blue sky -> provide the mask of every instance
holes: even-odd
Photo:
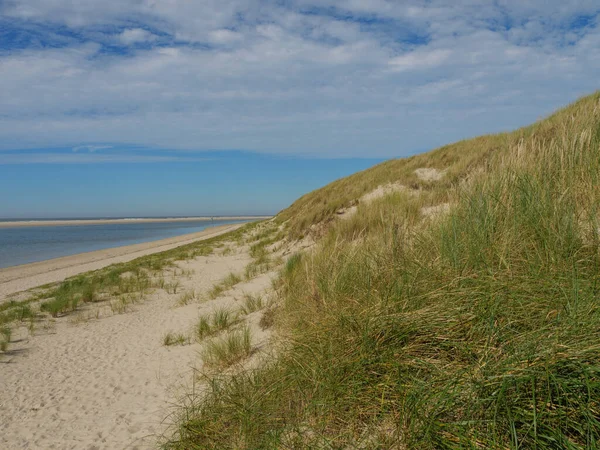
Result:
[[[471,136],[511,129],[533,122],[573,100],[599,88],[600,58],[599,1],[537,0],[510,1],[272,0],[3,0],[0,9],[0,216],[199,214],[275,212],[308,190],[387,158],[406,156]]]
[[[159,216],[186,216],[251,214],[270,215],[286,207],[298,197],[331,181],[371,166],[381,160],[349,158],[321,159],[317,162],[311,158],[299,158],[243,152],[204,152],[202,158],[173,155],[163,156],[159,163],[143,154],[140,158],[125,162],[114,162],[109,152],[107,162],[64,162],[48,163],[41,152],[41,162],[0,166],[0,191],[2,195],[2,218],[136,217]]]

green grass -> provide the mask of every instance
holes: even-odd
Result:
[[[181,345],[185,345],[189,343],[189,338],[185,335],[181,333],[168,332],[164,335],[163,340],[163,345],[166,346]]]
[[[224,369],[242,361],[250,355],[252,350],[251,343],[251,334],[248,326],[241,329],[232,331],[222,338],[217,338],[208,342],[202,353],[202,357],[205,368]]]
[[[28,300],[18,301],[10,301],[0,304],[0,325],[7,324],[16,321],[22,321],[34,318],[35,314],[30,306],[33,300],[29,299]]]
[[[177,280],[173,280],[172,282],[166,283],[164,288],[168,294],[177,294],[181,285],[181,283]]]
[[[241,312],[247,315],[264,308],[265,304],[262,297],[258,295],[245,294],[244,297],[243,304],[240,308]]]
[[[0,351],[5,352],[7,351],[9,343],[10,343],[12,332],[11,328],[7,326],[3,326],[5,327],[0,328]]]
[[[269,271],[280,265],[282,262],[281,258],[273,258],[269,248],[271,245],[282,241],[283,235],[277,232],[274,223],[263,226],[259,233],[254,236],[252,245],[250,247],[250,256],[254,259],[246,266],[244,275],[246,280],[251,279],[261,274]]]
[[[254,370],[215,377],[207,393],[182,409],[179,432],[166,448],[267,448],[548,449],[594,449],[600,446],[600,189],[600,93],[581,100],[543,121],[517,131],[457,143],[424,155],[385,163],[307,195],[278,216],[292,239],[309,233],[313,224],[323,224],[319,245],[313,254],[289,258],[278,282],[279,304],[275,317],[281,348],[277,358]],[[415,191],[415,195],[396,194],[359,206],[359,213],[347,222],[332,219],[336,210],[386,182],[398,182]],[[414,169],[431,166],[446,171],[443,179],[429,183],[415,178]],[[421,208],[449,202],[451,210],[432,221],[420,213]]]
[[[207,337],[214,335],[229,328],[240,320],[236,314],[225,308],[218,308],[209,316],[201,316],[196,326],[195,332],[197,341],[201,341]]]
[[[194,290],[190,290],[185,292],[181,294],[177,301],[177,305],[184,306],[198,299],[195,291]]]
[[[232,272],[230,272],[222,281],[216,284],[209,290],[208,295],[209,299],[215,299],[221,295],[221,294],[230,289],[242,281],[241,277]]]
[[[59,292],[56,297],[51,300],[41,303],[40,308],[41,311],[48,312],[53,317],[57,317],[62,314],[68,312],[76,310],[79,303],[79,299],[77,297],[69,295],[67,293]]]

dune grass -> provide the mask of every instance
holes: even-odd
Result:
[[[221,294],[230,289],[242,281],[242,278],[236,274],[231,271],[223,280],[215,284],[209,291],[207,296],[211,299],[215,299],[221,295]]]
[[[11,328],[7,326],[5,326],[0,328],[0,351],[5,352],[7,351],[8,347],[9,344],[11,340],[12,332]]]
[[[247,281],[259,275],[274,269],[282,263],[281,257],[273,257],[272,252],[268,247],[283,240],[283,234],[277,231],[276,223],[272,222],[265,225],[253,236],[253,240],[250,247],[250,256],[254,259],[246,266],[244,276]]]
[[[196,326],[195,332],[197,341],[199,342],[203,340],[207,337],[212,336],[231,327],[239,321],[238,315],[226,308],[217,308],[213,313],[208,316],[201,316]]]
[[[244,327],[240,329],[231,331],[225,336],[221,338],[216,338],[208,342],[202,353],[202,357],[205,367],[216,369],[225,369],[243,360],[250,355],[252,350],[251,343],[251,333],[249,327]]]
[[[179,297],[177,300],[177,304],[180,306],[184,306],[198,299],[198,297],[195,291],[196,290],[188,290],[190,291],[183,292]]]
[[[181,345],[179,346],[185,345],[190,343],[190,339],[183,333],[167,332],[163,338],[163,345],[166,346]]]
[[[245,294],[244,297],[243,304],[240,308],[240,310],[243,314],[247,315],[262,309],[266,306],[263,300],[262,296],[258,295]]]
[[[33,319],[35,314],[31,307],[32,299],[28,299],[21,301],[15,301],[13,300],[0,304],[0,326],[16,321],[23,321]]]
[[[320,244],[312,255],[294,255],[282,270],[278,286],[280,301],[275,320],[283,348],[278,357],[259,369],[215,378],[208,392],[182,410],[179,432],[166,448],[234,448],[587,449],[600,448],[600,189],[600,93],[596,93],[529,127],[509,133],[457,143],[421,156],[385,163],[302,198],[278,217],[293,238],[306,235],[313,224],[326,224]],[[332,220],[336,210],[386,182],[399,182],[417,191],[418,195],[393,194],[361,208],[350,222]],[[435,167],[446,172],[442,180],[425,182],[412,175],[418,167]],[[450,211],[431,220],[420,213],[422,206],[450,203]]]

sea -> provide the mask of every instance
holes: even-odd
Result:
[[[134,220],[116,223],[104,224],[49,226],[44,225],[28,227],[0,227],[0,268],[4,268],[19,265],[87,252],[154,241],[202,231],[210,227],[245,222],[238,220],[212,220],[157,222],[144,222],[138,223]]]

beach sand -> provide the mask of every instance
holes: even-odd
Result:
[[[23,265],[0,269],[0,302],[13,294],[46,284],[61,281],[69,277],[92,270],[97,270],[112,264],[130,261],[139,257],[171,249],[183,245],[216,236],[239,228],[242,224],[232,224],[213,227],[199,232],[156,241],[84,253]]]
[[[175,279],[181,283],[181,289],[176,295],[157,289],[139,302],[131,305],[124,314],[113,313],[108,305],[98,306],[97,319],[93,311],[83,311],[53,320],[33,331],[24,326],[15,330],[8,353],[0,358],[0,449],[130,449],[155,448],[163,432],[168,434],[176,399],[193,391],[194,370],[203,369],[200,355],[204,342],[181,346],[163,346],[163,338],[167,332],[181,332],[190,336],[199,316],[223,307],[236,310],[244,293],[268,295],[274,273],[267,273],[240,284],[216,299],[180,306],[177,301],[182,292],[193,290],[203,294],[230,272],[241,273],[251,260],[247,248],[238,248],[231,254],[202,257],[178,263],[180,275],[165,273],[167,280]],[[80,256],[82,264],[53,263],[44,267],[50,271],[52,280],[81,271],[182,244],[198,237],[118,254],[109,253],[103,260],[98,252]],[[269,333],[258,326],[262,312],[258,311],[243,318],[252,331],[256,359],[268,342]],[[21,278],[23,286],[33,284],[27,279],[45,279],[39,264],[28,278]],[[205,232],[205,237],[229,230],[235,225]]]

